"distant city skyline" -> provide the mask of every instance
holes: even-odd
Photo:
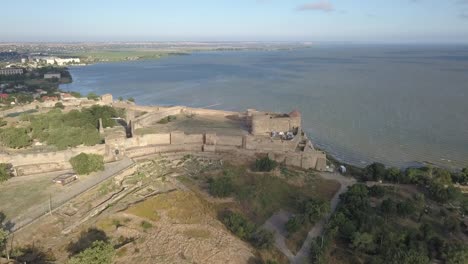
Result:
[[[93,1],[89,0],[73,1],[44,0],[40,1],[25,0],[20,2],[14,1],[1,2],[2,18],[0,25],[0,42],[55,42],[106,41],[295,41],[385,43],[468,43],[468,0],[356,0],[238,0],[234,1],[222,0],[210,0],[188,1],[177,0],[165,1],[135,0]]]

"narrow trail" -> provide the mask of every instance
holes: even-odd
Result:
[[[339,202],[339,198],[342,193],[346,192],[348,188],[356,183],[355,179],[342,176],[341,174],[335,173],[320,173],[321,177],[328,180],[337,180],[340,184],[340,188],[330,202],[331,211],[322,220],[315,224],[309,232],[308,235],[301,248],[295,256],[287,247],[285,241],[287,233],[283,226],[288,220],[291,214],[282,210],[281,210],[268,219],[264,226],[267,229],[275,233],[275,246],[289,259],[290,263],[299,264],[306,263],[310,263],[309,259],[309,255],[311,248],[311,244],[314,239],[322,234],[325,226],[331,216],[335,211]]]

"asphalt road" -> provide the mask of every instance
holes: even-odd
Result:
[[[90,175],[80,178],[75,182],[65,186],[66,190],[50,197],[52,211],[79,195],[113,176],[119,172],[131,166],[135,162],[128,158],[124,158],[123,160],[106,164],[105,165],[105,171],[94,173]],[[49,212],[49,201],[38,203],[38,204],[25,211],[24,213],[10,221],[13,226],[10,231],[16,231],[25,226],[31,223]],[[24,184],[28,184],[26,180]]]

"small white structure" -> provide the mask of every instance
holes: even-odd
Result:
[[[61,74],[59,73],[47,73],[49,74],[44,74],[44,79],[50,79],[55,78],[59,79],[61,78]]]
[[[340,165],[338,170],[340,170],[338,171],[342,174],[345,174],[347,171],[346,167],[342,165]]]

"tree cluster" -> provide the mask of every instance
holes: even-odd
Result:
[[[451,172],[442,168],[432,167],[409,168],[404,171],[402,171],[396,168],[386,168],[382,163],[374,163],[364,168],[362,178],[363,180],[384,181],[395,183],[410,184],[416,184],[426,189],[430,195],[430,197],[436,201],[444,203],[457,200],[462,197],[460,192],[454,185],[454,183],[466,184],[468,177],[467,169],[465,169],[461,172]]]
[[[243,240],[247,241],[255,247],[259,249],[266,249],[271,248],[274,242],[274,234],[262,228],[257,226],[242,215],[242,214],[231,211],[227,211],[222,213],[221,219],[227,228],[238,237]]]
[[[400,225],[396,218],[415,217],[424,209],[424,202],[420,201],[422,197],[416,197],[402,201],[398,201],[388,198],[375,207],[371,206],[371,197],[380,191],[372,191],[364,185],[358,184],[353,186],[341,196],[341,203],[329,223],[325,235],[312,243],[312,255],[315,263],[326,263],[326,253],[330,248],[331,241],[338,240],[347,245],[347,247],[366,259],[366,263],[388,263],[392,264],[407,263],[421,264],[430,263],[431,259],[440,259],[448,263],[468,263],[468,246],[445,240],[434,233],[433,225],[425,222],[417,228],[409,226]]]
[[[12,148],[24,148],[31,145],[33,139],[55,146],[60,150],[66,149],[70,147],[75,147],[82,144],[90,146],[102,143],[102,139],[98,130],[98,120],[102,117],[103,127],[113,127],[117,123],[111,118],[118,117],[119,114],[116,109],[108,106],[100,106],[96,105],[81,111],[73,110],[67,113],[63,113],[60,109],[64,105],[56,105],[56,108],[45,114],[35,115],[25,115],[21,116],[21,120],[30,122],[29,126],[25,127],[8,127],[0,129],[0,141],[6,146]]]
[[[93,172],[100,171],[104,170],[104,160],[102,155],[92,154],[80,153],[80,154],[70,159],[70,163],[72,166],[75,172],[80,175],[89,174]]]

